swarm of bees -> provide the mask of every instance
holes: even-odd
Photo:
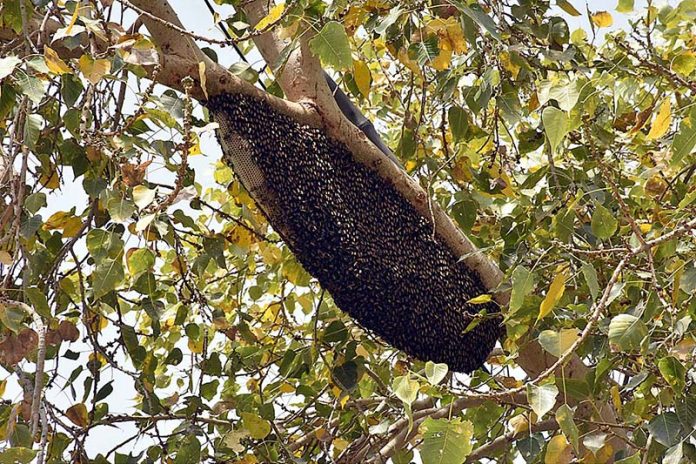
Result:
[[[247,95],[219,95],[208,101],[208,107],[219,126],[218,136],[223,147],[224,161],[231,166],[267,216],[270,223],[283,238],[305,268],[332,296],[338,307],[393,346],[419,359],[447,363],[452,371],[471,372],[483,364],[502,332],[500,315],[495,303],[471,304],[469,300],[487,292],[478,276],[433,234],[432,224],[398,193],[396,189],[368,167],[356,161],[346,146],[330,138],[319,129],[300,124],[274,109],[266,102]]]

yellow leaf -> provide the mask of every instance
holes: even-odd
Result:
[[[1,398],[4,394],[7,384],[7,380],[3,380],[1,381],[0,382],[0,396]]]
[[[430,64],[434,69],[439,70],[445,70],[449,68],[451,63],[452,51],[444,48],[441,48],[438,56],[433,59]]]
[[[622,409],[622,400],[619,391],[618,387],[615,385],[613,385],[610,390],[613,404],[616,411],[620,414]]]
[[[62,60],[54,50],[48,47],[45,47],[44,54],[47,66],[52,73],[60,75],[71,72],[71,68]]]
[[[606,11],[599,11],[591,16],[593,22],[596,26],[600,28],[605,27],[609,27],[613,25],[613,19],[610,13]]]
[[[295,390],[294,386],[291,384],[286,382],[282,384],[281,384],[279,388],[280,392],[283,393],[293,393]]]
[[[504,51],[500,53],[499,58],[500,62],[505,70],[507,70],[512,75],[513,79],[517,79],[517,77],[521,68],[520,66],[512,62],[510,53]]]
[[[474,304],[483,304],[492,301],[492,296],[489,294],[482,294],[467,301],[467,303]]]
[[[0,263],[4,265],[10,265],[13,263],[13,259],[10,253],[6,251],[2,250],[0,250]]]
[[[369,68],[365,62],[361,61],[354,61],[353,65],[354,67],[354,77],[356,85],[361,94],[365,97],[368,97],[372,80],[371,75]]]
[[[83,55],[79,61],[79,66],[80,70],[85,76],[91,84],[95,85],[111,70],[111,61],[104,59],[100,59],[94,60],[90,55]]]
[[[572,456],[572,450],[564,435],[560,434],[553,437],[548,444],[547,447],[544,460],[545,464],[566,464],[571,462]]]
[[[72,406],[66,411],[66,415],[71,422],[80,427],[85,427],[89,424],[88,414],[86,406],[82,403],[79,403]]]
[[[513,437],[523,433],[527,432],[529,429],[529,421],[525,415],[518,415],[511,418],[508,423],[509,428],[513,433]]]
[[[550,313],[563,295],[565,290],[565,285],[568,274],[568,265],[559,265],[556,269],[555,276],[545,297],[540,306],[538,320],[542,319]]]
[[[262,30],[275,23],[280,19],[285,10],[285,3],[281,3],[271,8],[267,16],[263,18],[256,24],[255,29],[258,30]]]
[[[440,50],[447,50],[458,54],[465,53],[468,47],[466,42],[460,22],[453,16],[446,19],[438,18],[429,21],[425,29],[426,34],[437,34],[439,41],[439,46]]]
[[[696,54],[690,51],[686,51],[675,58],[674,59],[671,66],[673,70],[677,72],[686,76],[690,75],[696,67]]]
[[[201,338],[197,340],[196,340],[189,338],[187,344],[190,351],[194,353],[199,354],[203,352],[203,339]]]
[[[649,140],[655,140],[660,138],[665,135],[669,128],[672,120],[670,99],[666,98],[661,104],[657,115],[653,123],[647,136]]]
[[[202,61],[198,63],[198,68],[200,83],[200,85],[207,100],[209,98],[207,90],[206,69],[205,63],[206,62]]]
[[[58,188],[60,184],[60,179],[56,170],[54,166],[51,166],[48,172],[43,171],[38,181],[47,188],[52,190]]]

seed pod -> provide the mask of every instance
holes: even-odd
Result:
[[[494,303],[475,305],[466,302],[486,291],[477,274],[468,268],[437,236],[433,237],[431,224],[395,188],[367,166],[356,161],[346,146],[330,138],[319,129],[300,124],[275,110],[266,102],[250,96],[225,94],[213,97],[207,105],[219,125],[218,136],[223,148],[223,160],[232,167],[266,215],[270,223],[280,234],[305,268],[331,294],[338,307],[393,346],[419,359],[447,363],[453,371],[471,372],[483,364],[502,332],[500,315]],[[466,330],[482,309],[488,314],[472,329]]]

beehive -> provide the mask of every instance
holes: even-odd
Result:
[[[447,363],[453,371],[469,372],[481,367],[501,333],[500,319],[495,304],[474,305],[467,303],[470,299],[486,292],[477,274],[468,269],[432,232],[432,225],[388,183],[368,167],[356,161],[346,146],[326,136],[322,130],[300,124],[275,110],[267,102],[245,95],[220,95],[208,101],[208,107],[219,126],[218,135],[223,148],[223,160],[231,166],[265,213],[271,225],[279,232],[305,268],[332,296],[338,307],[393,346],[419,359]],[[471,330],[466,330],[477,313],[485,309],[489,315]]]

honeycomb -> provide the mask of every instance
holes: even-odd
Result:
[[[223,159],[235,172],[303,266],[332,296],[338,307],[389,344],[419,359],[447,363],[452,371],[471,372],[481,366],[502,334],[501,318],[495,303],[471,305],[467,300],[487,292],[477,274],[468,268],[437,236],[433,237],[431,221],[424,217],[390,184],[368,167],[356,161],[345,145],[329,137],[320,129],[300,124],[274,109],[265,101],[246,95],[223,94],[209,99],[207,106],[219,126],[218,137],[223,148]],[[472,330],[466,329],[484,308],[487,313]]]

